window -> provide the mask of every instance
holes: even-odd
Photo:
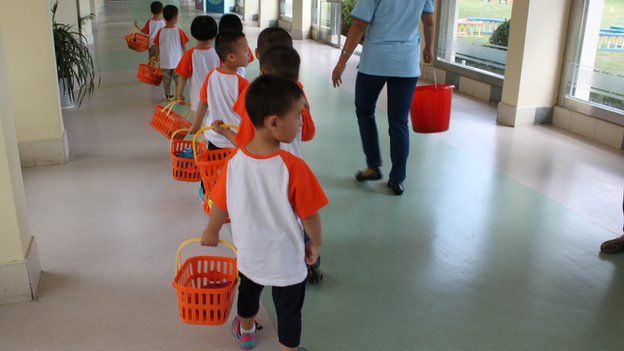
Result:
[[[437,60],[461,69],[473,71],[498,78],[504,78],[511,13],[513,0],[449,0],[447,1],[438,1],[439,5],[438,9],[439,15],[437,47]]]
[[[280,0],[280,7],[279,5],[280,11],[280,17],[281,19],[290,21],[292,20],[293,10],[293,0]]]
[[[569,32],[571,37],[568,43],[566,54],[563,91],[565,103],[568,107],[578,106],[579,103],[592,107],[596,107],[619,115],[619,124],[623,124],[622,114],[624,110],[624,0],[582,0],[572,8],[570,21],[571,25]],[[600,116],[602,114],[591,111],[590,113]]]

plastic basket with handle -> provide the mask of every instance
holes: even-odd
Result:
[[[149,57],[147,64],[139,64],[137,74],[137,78],[140,82],[145,83],[150,85],[159,86],[163,80],[163,76],[162,72],[160,68],[160,62],[158,58],[154,57]]]
[[[214,256],[196,256],[188,258],[182,265],[181,258],[182,250],[189,244],[202,242],[200,238],[194,238],[185,241],[179,246],[176,257],[176,274],[172,285],[176,289],[179,309],[179,315],[182,322],[190,324],[203,325],[223,325],[228,319],[238,281],[237,258]],[[227,247],[236,255],[236,248],[227,241],[219,240],[220,244]]]
[[[143,52],[149,49],[149,40],[150,42],[149,36],[139,31],[135,30],[124,37],[129,49],[139,52]]]
[[[182,104],[182,101],[173,101],[165,106],[157,105],[151,121],[151,127],[167,138],[172,139],[174,133],[181,129],[190,129],[192,125],[186,118],[190,112],[190,105],[186,104],[186,112],[182,115],[173,110],[173,107],[177,104]],[[181,133],[175,136],[180,139],[184,138],[186,134]]]
[[[205,131],[213,129],[212,125],[199,130],[193,138],[193,146],[195,161],[199,171],[203,186],[205,195],[204,199],[203,208],[206,214],[210,214],[210,209],[212,205],[212,198],[211,194],[221,172],[222,167],[226,164],[227,159],[234,149],[227,148],[216,150],[211,150],[205,149],[202,153],[198,146],[199,144],[197,140],[200,135],[204,135]],[[224,127],[233,128],[238,128],[236,125],[224,125]]]
[[[169,152],[172,162],[172,175],[175,180],[187,182],[198,182],[200,179],[200,174],[195,162],[194,155],[192,148],[192,140],[187,140],[176,138],[180,133],[187,133],[189,129],[180,129],[173,133],[170,142]],[[205,144],[199,143],[196,148],[200,154],[206,150]],[[188,150],[190,150],[190,154],[188,154]]]
[[[443,132],[449,129],[451,109],[452,97],[454,85],[438,85],[435,70],[433,68],[434,80],[434,85],[419,86],[415,89],[410,113],[414,132],[421,133],[436,133]]]

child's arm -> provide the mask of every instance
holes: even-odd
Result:
[[[314,265],[317,261],[320,254],[320,248],[322,244],[322,230],[320,216],[318,212],[305,219],[302,219],[303,226],[306,233],[310,239],[310,243],[306,247],[306,255],[305,259],[307,265]]]
[[[198,111],[189,133],[194,135],[197,131],[201,129],[201,125],[208,107],[208,105],[202,101],[201,100],[198,107]]]
[[[214,131],[223,136],[227,138],[233,145],[238,146],[236,142],[237,133],[233,132],[229,127],[223,127],[224,122],[221,120],[216,120],[212,125]]]
[[[221,228],[226,221],[228,216],[227,212],[221,209],[217,205],[213,205],[211,211],[209,221],[207,227],[204,231],[202,237],[201,244],[204,246],[217,246],[219,241],[219,232]]]

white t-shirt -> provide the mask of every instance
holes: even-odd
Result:
[[[155,45],[159,46],[159,54],[160,64],[162,69],[174,69],[176,68],[184,53],[182,45],[186,44],[189,40],[185,33],[179,27],[173,26],[175,27],[162,27],[157,33],[154,40]]]
[[[303,160],[285,151],[281,151],[273,155],[262,157],[249,154],[245,149],[236,149],[226,165],[212,193],[213,204],[228,212],[231,221],[233,242],[237,249],[238,270],[257,284],[283,287],[301,283],[308,276],[305,260],[304,231],[300,219],[305,219],[315,214],[323,207],[328,204],[328,200],[315,176]]]
[[[208,126],[217,120],[222,120],[224,123],[238,126],[240,123],[240,118],[238,114],[233,111],[233,107],[242,91],[249,87],[249,82],[244,78],[237,74],[226,73],[220,68],[216,68],[209,72],[200,90],[200,100],[208,105],[207,113],[204,119],[204,126]],[[205,132],[206,137],[211,143],[220,148],[234,148],[235,146],[225,137],[211,130]]]
[[[157,33],[160,29],[165,27],[166,23],[164,19],[154,20],[155,19],[151,19],[147,20],[143,29],[142,30],[144,33],[149,35],[150,39],[149,45],[151,46],[154,45],[154,40]]]
[[[214,48],[211,47],[207,49],[202,49],[192,48],[185,53],[176,69],[176,73],[189,80],[189,97],[192,111],[197,111],[200,98],[200,91],[203,83],[211,70],[220,66],[220,60]]]

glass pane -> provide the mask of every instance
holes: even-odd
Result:
[[[624,0],[586,0],[583,26],[579,38],[579,45],[576,59],[569,63],[571,67],[572,77],[568,84],[568,96],[600,105],[624,111]]]
[[[441,11],[441,19],[438,42],[438,59],[450,63],[502,77],[504,75],[509,35],[509,27],[513,0],[451,0],[442,2]]]
[[[280,0],[280,16],[288,19],[292,18],[292,8],[293,0]]]
[[[319,8],[318,6],[319,0],[312,0],[312,5],[311,3],[312,9],[312,18],[311,18],[313,26],[314,25],[318,25],[318,16]]]
[[[320,0],[319,3],[320,8],[319,15],[319,40],[336,46],[340,46],[340,35],[341,7],[339,2],[335,1]]]

